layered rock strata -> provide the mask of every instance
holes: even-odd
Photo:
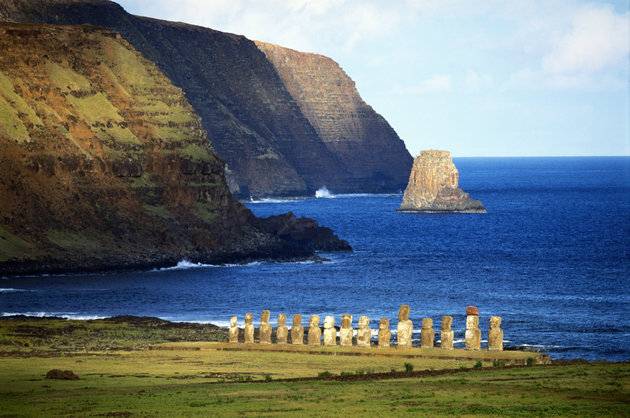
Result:
[[[419,156],[415,158],[407,186],[404,193],[402,203],[396,211],[414,213],[486,213],[485,209],[481,202],[471,199],[469,194],[458,188],[459,180],[459,174],[453,162],[449,151],[431,150],[424,150]]]
[[[267,53],[270,47],[259,45],[265,53],[247,38],[187,24],[170,22],[130,15],[116,3],[103,0],[4,0],[0,5],[0,20],[62,24],[90,24],[109,28],[119,33],[150,60],[154,61],[167,76],[186,93],[186,97],[199,115],[215,150],[227,163],[228,169],[226,174],[231,191],[239,197],[311,195],[323,185],[336,192],[398,191],[404,186],[412,158],[388,123],[360,99],[353,83],[333,61],[303,53],[293,63],[295,70],[280,65],[274,57],[280,55]]]
[[[275,45],[256,41],[256,46],[263,51],[278,73],[292,97],[330,151],[339,158],[348,171],[349,177],[344,179],[345,184],[328,186],[338,192],[349,192],[359,190],[367,192],[374,192],[402,190],[405,186],[412,163],[412,159],[403,142],[383,117],[374,111],[360,96],[353,81],[334,60],[321,55],[301,52]]]
[[[254,259],[285,259],[309,257],[321,242],[326,249],[336,247],[334,234],[311,221],[288,216],[281,238],[277,232],[277,220],[258,219],[230,194],[224,176],[224,161],[211,149],[199,117],[193,110],[182,91],[173,85],[154,64],[147,60],[117,34],[96,27],[1,23],[0,28],[0,198],[0,274],[23,274],[144,268],[173,265],[184,258],[194,262],[215,263],[246,261]]]

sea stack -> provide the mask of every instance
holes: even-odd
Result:
[[[469,194],[458,188],[459,173],[453,162],[449,151],[437,150],[424,150],[415,158],[407,187],[405,190],[402,203],[397,210],[398,212],[419,213],[486,213],[485,209],[481,202],[470,198]]]

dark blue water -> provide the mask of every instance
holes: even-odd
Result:
[[[270,309],[275,320],[277,313],[335,315],[338,324],[343,313],[353,314],[355,328],[359,315],[368,315],[375,330],[380,317],[388,317],[394,330],[399,304],[409,304],[414,327],[418,332],[422,317],[431,317],[438,332],[442,315],[453,315],[456,346],[463,346],[466,305],[476,305],[480,311],[480,327],[486,339],[490,315],[500,315],[507,346],[534,346],[557,357],[617,360],[630,360],[630,158],[624,157],[590,158],[476,158],[454,159],[460,173],[460,187],[485,204],[488,214],[427,215],[395,213],[402,195],[359,195],[287,201],[270,201],[247,204],[257,215],[264,216],[292,211],[299,216],[309,216],[330,227],[355,248],[353,254],[322,254],[333,261],[326,263],[258,263],[242,266],[176,268],[171,270],[120,274],[16,278],[0,280],[0,314],[20,313],[90,318],[124,314],[158,316],[169,320],[210,322],[226,325],[230,315],[238,315],[241,324],[245,313]]]

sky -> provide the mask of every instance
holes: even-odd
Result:
[[[195,24],[302,51],[325,55],[336,61],[354,81],[362,98],[389,122],[414,156],[424,149],[447,149],[456,157],[475,156],[551,156],[630,155],[630,23],[629,0],[593,1],[568,0],[197,0],[119,0],[119,4],[132,14]]]

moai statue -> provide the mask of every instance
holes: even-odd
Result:
[[[276,332],[276,336],[277,344],[282,345],[283,345],[287,344],[288,328],[286,325],[286,314],[279,314],[278,317],[278,326]]]
[[[237,316],[233,316],[230,318],[229,339],[229,343],[238,343],[239,329],[237,326]]]
[[[411,320],[409,320],[410,308],[408,305],[401,305],[399,310],[398,319],[399,320],[397,330],[398,331],[397,338],[397,343],[399,348],[412,348],[412,340],[413,324]]]
[[[432,328],[433,324],[433,320],[430,318],[423,318],[422,322],[421,337],[421,348],[434,348],[434,331]]]
[[[340,331],[340,346],[352,346],[353,331],[352,326],[352,315],[348,314],[344,314],[342,317],[342,321]]]
[[[471,350],[479,350],[481,346],[481,331],[478,327],[479,323],[478,310],[473,307],[467,307],[467,313],[472,312],[472,314],[467,315],[466,323],[465,340],[466,349]],[[476,312],[478,314],[473,314]]]
[[[501,323],[501,317],[497,316],[491,316],[490,321],[490,328],[488,332],[488,350],[497,351],[503,351],[503,331],[500,327]]]
[[[391,332],[389,328],[389,318],[381,318],[379,323],[378,340],[378,348],[387,348],[390,346]]]
[[[245,343],[254,343],[254,327],[252,323],[253,321],[253,314],[251,313],[246,313],[245,320],[244,337]]]
[[[326,316],[324,322],[324,346],[336,346],[336,329],[334,326],[335,321],[333,316]]]
[[[371,330],[369,327],[369,316],[359,316],[359,327],[357,331],[357,347],[370,347],[371,335]]]
[[[309,320],[308,341],[308,345],[313,346],[321,346],[321,331],[319,325],[320,317],[317,315],[311,315]]]
[[[262,344],[271,344],[271,340],[272,328],[269,323],[270,315],[270,310],[263,310],[261,316],[261,323],[259,329],[259,342]]]
[[[291,340],[293,345],[303,345],[304,332],[304,328],[301,324],[302,320],[302,314],[293,314],[293,320],[291,330]]]
[[[451,328],[452,322],[452,316],[442,316],[441,333],[441,348],[448,349],[453,349],[454,332]]]

